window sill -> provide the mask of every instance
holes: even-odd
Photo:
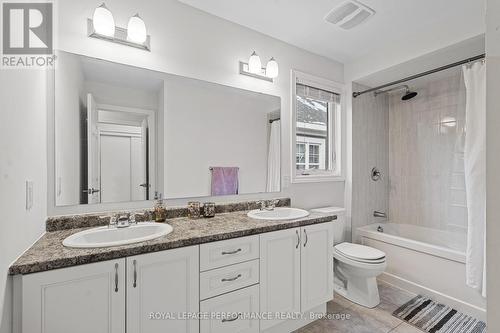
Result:
[[[296,176],[292,177],[291,182],[292,184],[309,183],[331,182],[345,182],[345,178],[344,176],[324,175],[311,175],[309,176]]]

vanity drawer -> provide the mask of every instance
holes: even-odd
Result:
[[[200,245],[200,271],[204,271],[255,259],[259,259],[259,239],[258,235],[254,236],[244,237]]]
[[[259,332],[259,320],[255,318],[259,311],[259,287],[256,285],[251,287],[246,288],[220,296],[200,302],[200,312],[208,314],[208,319],[200,319],[200,333],[255,333]]]
[[[226,293],[238,289],[259,283],[259,259],[250,261],[221,268],[203,272],[200,275],[200,299],[205,299]]]

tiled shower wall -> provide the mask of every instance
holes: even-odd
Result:
[[[389,200],[388,186],[389,180],[389,97],[384,94],[376,97],[371,92],[353,99],[352,114],[352,130],[353,134],[352,141],[352,202],[351,223],[353,240],[357,240],[356,228],[376,222],[385,220],[373,216],[374,210],[388,212]],[[382,172],[382,178],[376,182],[371,179],[370,174],[373,167],[377,167]],[[358,84],[353,84],[353,91],[359,91],[369,88]]]
[[[413,87],[418,93],[417,97],[409,101],[401,101],[402,92],[390,94],[389,101],[389,214],[391,222],[412,224],[441,229],[465,228],[467,224],[466,200],[464,182],[463,151],[463,143],[465,127],[465,87],[461,71],[457,70],[447,76],[434,79],[427,77],[425,82],[417,82]]]

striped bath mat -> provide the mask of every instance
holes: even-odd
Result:
[[[425,332],[432,333],[486,333],[486,324],[482,321],[476,319],[447,306],[436,302],[423,296],[417,296],[399,308],[392,314],[396,317],[403,320]]]

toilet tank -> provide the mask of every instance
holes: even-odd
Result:
[[[312,209],[311,212],[323,214],[333,214],[337,215],[337,220],[333,221],[334,229],[334,245],[336,245],[346,241],[346,231],[347,233],[345,222],[345,208],[339,207],[323,207],[321,208]]]

